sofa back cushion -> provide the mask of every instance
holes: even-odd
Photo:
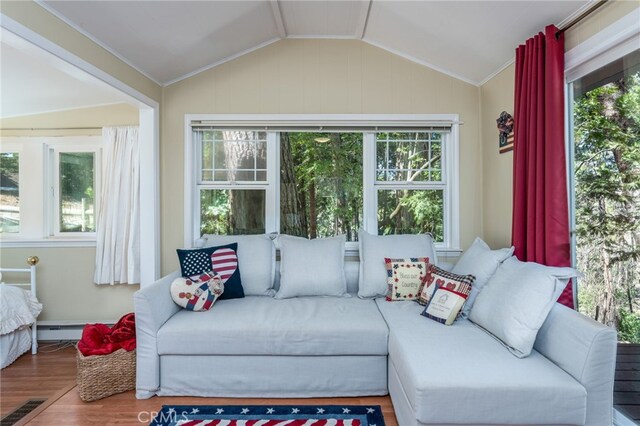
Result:
[[[531,262],[521,262],[514,256],[502,263],[484,288],[478,295],[468,318],[502,342],[514,355],[520,358],[526,357],[531,353],[538,331],[570,278],[575,276],[576,272],[573,268],[550,267]]]
[[[273,287],[275,279],[275,247],[269,235],[233,235],[227,236],[206,234],[202,237],[206,239],[204,247],[216,246],[233,243],[238,243],[237,253],[239,265],[241,269],[242,283],[245,295],[271,295],[275,294]]]
[[[359,266],[360,262],[356,260],[344,260],[344,270],[347,286],[347,291],[349,294],[356,295],[358,291],[359,270]],[[279,259],[276,263],[276,273],[274,289],[277,291],[280,286],[280,262]]]
[[[286,298],[304,296],[346,296],[346,281],[344,271],[345,235],[327,238],[309,239],[280,234],[278,238],[280,249],[280,286],[275,298]]]
[[[433,240],[430,234],[410,235],[392,235],[384,236],[372,235],[362,229],[359,233],[360,251],[360,270],[358,296],[362,298],[385,297],[387,292],[387,275],[385,263],[385,258],[397,258],[426,257],[430,259],[430,263],[437,265],[437,258]]]

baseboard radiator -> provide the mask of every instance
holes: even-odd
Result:
[[[89,321],[85,322],[71,321],[38,321],[37,336],[38,341],[75,341],[80,340],[84,326],[88,323],[103,323],[111,327],[117,322],[113,320],[109,320],[107,321]]]

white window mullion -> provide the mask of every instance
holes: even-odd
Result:
[[[267,180],[268,184],[266,189],[265,210],[265,233],[280,232],[280,140],[280,134],[277,132],[267,132]]]
[[[59,151],[54,148],[50,148],[50,159],[52,159],[52,167],[51,180],[48,185],[51,189],[52,196],[49,208],[50,213],[49,217],[51,218],[49,233],[50,236],[55,236],[59,234],[60,214],[60,188],[59,184],[60,180],[60,160]]]
[[[459,201],[459,124],[453,124],[450,133],[444,137],[441,149],[446,158],[446,181],[447,191],[446,198],[448,201],[448,211],[446,211],[446,216],[449,221],[449,226],[444,229],[446,233],[448,230],[449,237],[446,241],[447,247],[456,250],[460,248],[460,224]],[[445,165],[444,160],[441,164]]]

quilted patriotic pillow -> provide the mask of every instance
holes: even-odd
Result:
[[[195,311],[204,311],[209,310],[224,291],[224,285],[219,275],[214,272],[209,272],[191,277],[184,277],[176,278],[172,283],[170,289],[171,296],[174,302],[185,309]]]
[[[217,273],[224,287],[224,291],[220,297],[220,300],[237,298],[244,298],[244,291],[242,286],[237,253],[237,243],[233,243],[227,245],[201,248],[197,249],[178,249],[177,251],[180,262],[183,277],[191,277],[211,272]]]
[[[464,284],[472,287],[475,277],[472,275],[465,275],[453,274],[434,265],[429,265],[424,285],[421,289],[417,299],[418,303],[424,305],[428,304],[437,286],[443,287],[453,291],[460,291],[460,287]]]
[[[436,284],[436,288],[427,305],[421,315],[446,325],[450,325],[454,322],[471,291],[471,285],[465,283],[461,283],[457,285],[455,290]]]
[[[429,265],[429,257],[420,257],[418,258],[395,259],[385,258],[385,264],[387,272],[387,286],[386,301],[401,301],[417,300],[420,289],[425,282],[427,270]]]

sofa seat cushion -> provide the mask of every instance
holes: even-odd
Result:
[[[424,318],[419,315],[423,307],[413,302],[400,302],[390,303],[378,298],[377,303],[390,328],[389,345],[390,362],[398,375],[407,399],[418,421],[427,424],[555,424],[584,425],[586,414],[586,389],[567,373],[535,350],[528,358],[520,359],[514,356],[492,337],[467,320],[459,320],[449,327]]]
[[[219,300],[212,310],[202,312],[180,311],[174,315],[160,328],[157,338],[158,354],[219,355],[299,355],[303,356],[326,355],[387,355],[388,328],[373,300],[364,300],[354,297],[303,297],[287,299],[276,299],[265,296],[249,296],[242,299]]]

